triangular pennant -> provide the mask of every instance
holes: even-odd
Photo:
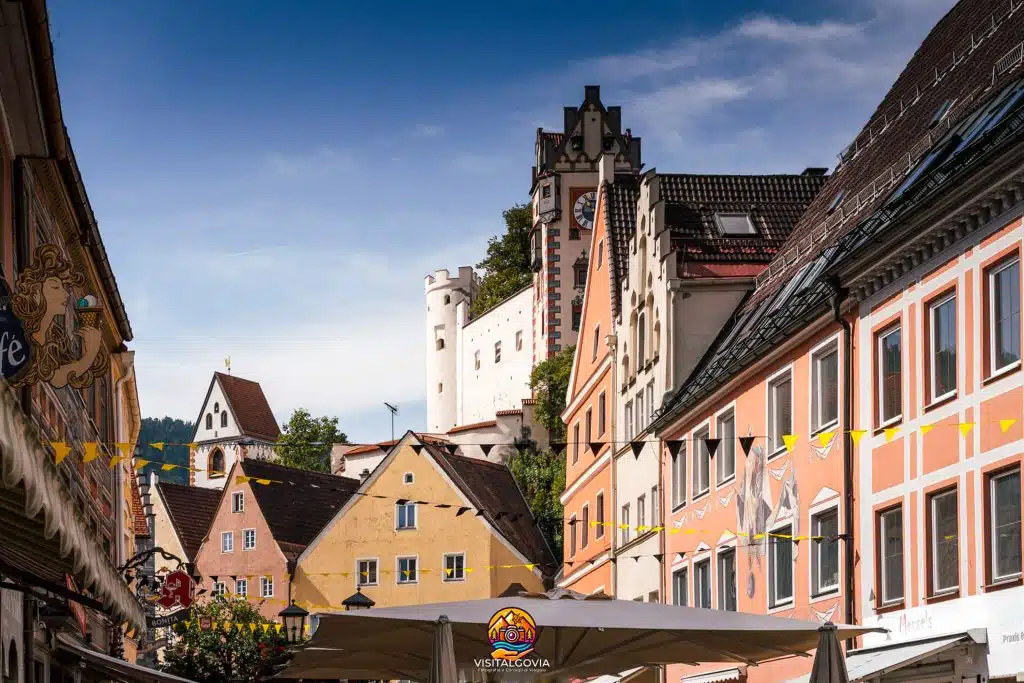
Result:
[[[186,629],[190,629],[191,625],[192,622],[189,620],[187,620],[183,622],[185,626]]]
[[[782,437],[786,450],[791,452],[793,449],[798,437],[795,435],[789,434],[785,434],[787,435],[782,435]]]
[[[679,454],[681,448],[684,442],[683,440],[667,440],[666,445],[673,461],[676,460]]]
[[[639,562],[640,556],[633,556],[635,563],[637,563]]]
[[[899,427],[892,427],[884,429],[885,438],[887,442],[891,442],[892,440],[899,431]]]
[[[420,454],[424,447],[423,444],[417,444],[419,443],[415,444],[411,444],[412,449],[416,455],[420,455]]]
[[[959,429],[963,437],[965,437],[970,433],[974,426],[974,423],[959,423]]]
[[[396,505],[400,506],[404,506],[410,502],[408,499],[400,498],[396,500]]]
[[[176,468],[178,466],[172,463],[166,463],[162,465],[161,470],[164,471],[170,471]]]
[[[603,442],[590,442],[588,445],[591,451],[595,455],[597,455],[603,445]]]
[[[1008,431],[1017,421],[1016,419],[1000,419],[999,422],[1001,430],[1004,433]]]
[[[71,450],[70,446],[64,442],[51,441],[50,444],[55,452],[55,461],[58,465],[70,454]]]
[[[213,583],[217,583],[219,577],[216,575],[214,575],[210,577]]]
[[[108,465],[108,469],[114,469],[117,465],[124,457],[120,455],[113,455]]]
[[[194,442],[191,442],[185,445],[191,450],[195,450],[198,446],[198,444]]]
[[[680,559],[684,559],[686,554],[686,552],[684,551],[679,551],[681,552],[677,552],[677,558]]]
[[[450,443],[445,445],[445,447],[451,455],[456,455],[456,451],[457,451],[459,447],[457,444],[452,444]]]
[[[248,476],[242,475],[237,475],[235,481],[236,484],[244,484],[249,482],[252,478]]]
[[[267,485],[271,484],[272,480],[266,479],[257,479],[255,480],[258,484]]]
[[[738,438],[741,448],[745,456],[749,456],[751,448],[752,448],[755,438],[754,436],[746,436]]]
[[[217,630],[218,628],[218,622],[215,621],[211,623],[211,627],[213,630]]]
[[[704,441],[706,447],[709,455],[709,457],[714,457],[721,443],[721,438],[705,438]]]
[[[556,455],[560,455],[564,450],[567,445],[563,442],[557,441],[553,441],[549,443],[550,450]]]
[[[162,451],[164,450],[165,443],[163,442],[156,442],[150,444],[151,447],[157,450]]]
[[[826,431],[819,434],[818,438],[820,443],[822,447],[827,447],[831,443],[834,438],[836,431]]]
[[[635,441],[630,443],[630,446],[634,455],[635,459],[638,459],[640,454],[644,447],[644,441]]]
[[[83,444],[84,448],[84,452],[83,461],[87,463],[96,459],[99,454],[99,444],[95,442],[87,442]]]
[[[854,445],[858,445],[862,437],[866,434],[866,430],[850,430],[850,435]]]
[[[235,624],[236,630],[240,632],[243,629],[244,625],[237,622],[235,622]]]
[[[460,516],[467,512],[471,510],[471,508],[467,507],[460,507],[456,513],[456,517]]]
[[[224,621],[223,624],[224,630],[229,631],[230,631],[231,626],[232,622],[228,621]]]
[[[250,623],[249,626],[251,632],[255,632],[257,625],[254,623]]]
[[[934,427],[934,425],[921,425],[920,430],[923,436],[929,433]]]
[[[134,466],[136,470],[142,470],[146,465],[150,464],[150,461],[140,458],[136,458]]]
[[[478,444],[485,457],[487,457],[494,446],[494,444]]]
[[[478,510],[475,514],[476,517],[479,517],[484,515],[486,511],[482,510]]]
[[[653,556],[657,561],[661,562],[664,556],[664,555],[660,553],[658,554],[654,554]]]
[[[264,623],[262,626],[262,630],[264,634],[267,633],[268,629],[269,629],[270,625],[269,623]]]
[[[280,633],[283,627],[283,624],[275,624],[274,626],[276,631],[279,633]]]
[[[524,567],[530,571],[533,571],[535,564],[534,564],[530,563],[532,564],[527,564],[523,565]]]
[[[453,570],[452,568],[445,568],[445,572],[447,576],[451,577]]]

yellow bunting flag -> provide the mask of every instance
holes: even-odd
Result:
[[[835,433],[834,431],[826,431],[819,434],[819,441],[822,447],[827,447],[832,441],[834,439]]]
[[[186,629],[190,629],[191,625],[192,622],[189,620],[187,620],[183,622],[185,626]]]
[[[445,571],[447,576],[451,577],[453,572],[453,569],[451,568],[446,568]]]
[[[921,425],[920,430],[923,436],[927,434],[933,429],[934,425]]]
[[[891,442],[891,441],[899,431],[899,427],[891,427],[884,430],[885,437],[887,442]]]
[[[854,445],[858,445],[862,437],[866,434],[866,430],[850,430],[850,435]]]
[[[792,451],[798,437],[795,435],[788,434],[790,435],[783,435],[782,437],[785,447],[788,451]]]
[[[529,570],[529,571],[533,571],[533,570],[535,566],[534,564],[527,564],[523,566]]]
[[[974,423],[961,423],[958,425],[962,436],[966,437],[970,433],[974,426]]]
[[[150,444],[151,447],[157,450],[162,451],[164,450],[165,443],[163,442],[155,442]]]
[[[211,624],[212,631],[213,630],[217,630],[218,628],[218,622],[214,621]]]
[[[162,471],[170,471],[178,467],[174,464],[170,463],[166,463],[161,466]]]
[[[275,628],[278,633],[282,630],[283,626],[282,624],[275,624]]]
[[[236,484],[241,484],[248,483],[251,479],[250,477],[243,475],[240,475],[236,476]]]
[[[185,445],[191,450],[193,450],[197,448],[198,444],[194,442],[191,442]]]
[[[267,633],[268,630],[270,626],[271,625],[266,623],[262,625],[262,630],[264,634]]]
[[[137,458],[135,462],[135,469],[140,470],[150,463],[150,461],[141,458]]]
[[[83,461],[87,463],[96,459],[99,454],[99,444],[95,442],[86,442],[84,445],[84,454]]]
[[[1004,433],[1008,431],[1017,421],[1016,419],[1000,419],[999,422],[1001,430]]]
[[[273,482],[269,479],[256,479],[256,482],[263,485],[269,485]]]
[[[471,573],[475,570],[472,568],[466,568],[465,570],[467,574],[470,573]]]
[[[255,632],[257,625],[254,623],[250,623],[249,626],[251,632]]]
[[[71,450],[70,446],[64,442],[50,442],[51,447],[55,450],[55,461],[58,465],[70,454]]]
[[[223,621],[223,626],[226,631],[230,631],[231,626],[231,622],[229,621],[225,621],[224,623]]]

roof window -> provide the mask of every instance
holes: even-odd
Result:
[[[845,190],[840,190],[835,196],[827,209],[826,213],[829,214],[833,213],[841,204],[845,194]]]
[[[744,236],[756,235],[757,231],[747,213],[715,213],[715,220],[720,231],[723,235]]]

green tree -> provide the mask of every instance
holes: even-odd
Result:
[[[273,675],[275,666],[285,663],[287,655],[285,633],[277,631],[275,623],[262,617],[256,607],[242,598],[227,598],[219,596],[206,603],[193,606],[188,627],[183,622],[174,626],[174,642],[166,649],[162,670],[173,675],[201,683],[221,683],[232,680],[247,681],[261,680]],[[199,625],[202,618],[209,618],[211,627],[216,622],[217,629],[202,630]],[[225,622],[231,625],[225,629]]]
[[[566,428],[561,416],[566,406],[566,396],[574,358],[575,346],[570,346],[563,349],[555,355],[536,365],[531,372],[530,385],[536,401],[535,414],[538,421],[548,430],[551,440],[564,440]]]
[[[489,240],[486,257],[476,265],[484,271],[479,291],[471,306],[470,314],[477,316],[489,310],[499,303],[532,283],[533,275],[530,263],[530,232],[532,225],[532,210],[529,204],[518,204],[502,213],[507,231],[502,235],[493,237]]]
[[[564,454],[556,454],[549,450],[539,451],[533,448],[523,448],[508,461],[508,467],[519,485],[541,531],[554,553],[557,560],[561,561],[563,549],[563,508],[559,499],[565,487],[565,474],[566,462]]]
[[[144,467],[146,477],[151,472],[156,472],[162,481],[184,484],[188,483],[189,470],[176,468],[166,472],[161,470],[162,463],[167,462],[189,467],[189,448],[185,445],[176,445],[189,443],[193,435],[193,423],[166,416],[162,418],[147,417],[142,419],[138,443],[142,448],[142,458],[157,461]],[[162,453],[149,447],[150,443],[177,444],[165,446]]]
[[[299,407],[294,412],[274,447],[280,464],[304,470],[329,473],[331,445],[335,443],[347,443],[347,436],[338,429],[338,417],[324,417],[313,418],[308,410]]]

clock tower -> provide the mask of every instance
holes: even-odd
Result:
[[[621,107],[606,107],[601,103],[599,86],[585,86],[584,102],[577,107],[565,107],[563,132],[554,132],[538,129],[535,146],[536,163],[532,171],[532,188],[533,226],[531,231],[532,261],[534,272],[534,365],[577,342],[587,269],[578,265],[585,265],[592,250],[591,240],[596,212],[600,158],[607,152],[614,153],[614,173],[637,174],[641,169],[641,139],[621,130]]]

